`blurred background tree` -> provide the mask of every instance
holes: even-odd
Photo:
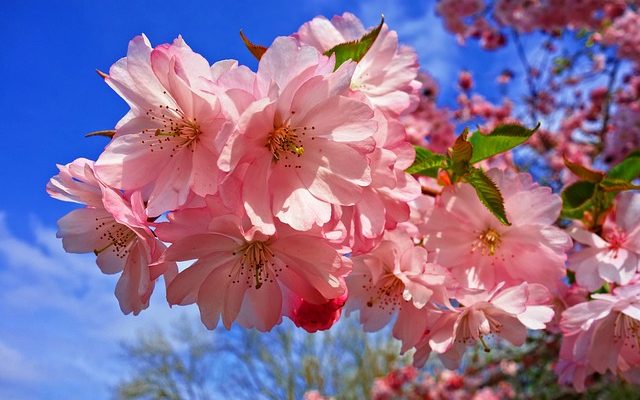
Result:
[[[301,399],[309,391],[351,399],[368,398],[375,380],[411,362],[408,357],[399,355],[400,345],[388,332],[364,333],[355,318],[344,318],[330,330],[311,334],[285,323],[266,334],[251,330],[236,329],[212,333],[200,328],[199,321],[181,320],[170,334],[157,330],[141,334],[135,342],[123,344],[123,357],[131,366],[132,375],[115,387],[115,398],[120,399],[195,399],[202,400],[218,398],[249,399]]]

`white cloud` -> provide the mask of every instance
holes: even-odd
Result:
[[[0,387],[13,398],[56,398],[56,391],[64,394],[64,398],[110,398],[108,389],[124,377],[126,371],[119,357],[120,342],[135,339],[140,332],[153,327],[167,329],[179,316],[197,314],[196,307],[170,309],[164,299],[164,283],[158,282],[150,307],[138,316],[122,316],[113,292],[118,277],[102,275],[94,262],[94,255],[65,254],[53,228],[42,226],[36,219],[31,219],[32,239],[19,238],[10,231],[5,214],[0,212],[0,286],[4,288],[0,295],[0,314],[3,318],[0,327],[0,361]]]
[[[0,363],[0,381],[16,381],[32,383],[41,378],[41,375],[32,363],[26,359],[24,355],[19,351],[0,341]]]

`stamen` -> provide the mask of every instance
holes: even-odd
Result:
[[[387,274],[381,278],[376,286],[378,286],[375,292],[367,302],[367,307],[372,307],[375,305],[382,309],[389,307],[391,313],[399,304],[400,306],[401,292],[404,287],[402,281],[392,274]],[[369,290],[373,289],[373,287],[369,285]]]
[[[274,255],[265,242],[256,241],[247,243],[239,250],[243,253],[240,264],[241,269],[248,268],[251,273],[246,276],[252,275],[255,282],[255,289],[260,289],[265,281],[272,279],[269,275],[273,274],[273,269],[268,266],[275,267],[275,265],[272,261]]]
[[[500,235],[497,231],[492,228],[488,228],[479,235],[477,240],[474,243],[472,247],[472,251],[479,247],[481,248],[481,252],[484,256],[485,251],[491,256],[495,255],[496,249],[501,245],[501,239]]]
[[[196,118],[189,118],[178,108],[174,108],[167,106],[159,105],[157,109],[151,108],[145,113],[147,117],[162,124],[162,128],[150,128],[142,131],[141,144],[145,144],[149,147],[151,152],[155,150],[164,150],[166,145],[171,151],[170,158],[177,151],[181,150],[186,147],[194,151],[194,146],[197,143],[202,132]]]
[[[480,341],[483,347],[483,350],[488,353],[489,352],[491,351],[490,347],[486,344],[482,335],[479,336],[479,341]]]
[[[272,153],[274,161],[279,161],[282,157],[281,153],[289,153],[297,157],[301,157],[304,153],[304,146],[297,133],[295,128],[291,128],[286,124],[282,126],[269,133],[266,146]]]
[[[109,248],[120,258],[125,258],[129,252],[129,245],[137,236],[132,230],[124,225],[118,223],[110,217],[103,218],[96,218],[96,230],[102,230],[102,233],[99,238],[108,242],[104,247],[92,250],[96,256],[97,256]]]

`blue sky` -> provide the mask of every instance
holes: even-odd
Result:
[[[7,139],[0,149],[2,193],[0,199],[0,324],[0,399],[101,399],[109,397],[109,388],[126,374],[117,358],[119,341],[131,339],[141,330],[154,326],[165,327],[183,314],[196,315],[195,308],[169,310],[162,300],[162,287],[157,291],[151,308],[138,317],[121,315],[112,292],[117,277],[101,275],[93,262],[93,255],[66,255],[55,237],[55,221],[76,206],[49,199],[44,190],[47,180],[56,173],[56,163],[67,163],[78,157],[96,158],[107,141],[102,138],[83,138],[86,132],[111,128],[127,110],[125,104],[95,73],[96,68],[106,71],[112,63],[125,55],[128,41],[143,31],[154,44],[168,42],[181,33],[192,48],[213,62],[231,57],[254,68],[256,63],[240,42],[238,32],[241,28],[254,42],[268,44],[274,37],[294,32],[304,22],[319,14],[330,16],[347,10],[356,13],[369,25],[375,24],[383,12],[390,27],[399,31],[400,40],[417,48],[423,65],[439,79],[445,103],[453,101],[455,80],[460,67],[475,70],[480,88],[493,86],[500,67],[489,64],[475,45],[460,49],[435,16],[430,2],[378,0],[360,2],[331,0],[254,2],[242,1],[181,1],[137,0],[108,1],[3,1],[0,5],[0,34],[4,39],[0,59],[0,74],[3,78],[0,105],[4,115],[2,133]]]

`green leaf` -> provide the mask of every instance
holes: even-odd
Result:
[[[628,181],[632,181],[640,176],[640,150],[636,150],[630,154],[621,162],[617,165],[613,166],[607,174],[607,178],[619,179]]]
[[[328,50],[324,53],[327,57],[335,53],[335,65],[334,70],[336,70],[346,61],[351,60],[358,62],[361,60],[373,44],[378,36],[384,24],[384,16],[382,16],[380,24],[375,28],[357,40],[352,41],[339,44]]]
[[[592,170],[581,165],[570,161],[565,157],[563,157],[564,163],[567,168],[573,173],[581,179],[589,182],[598,183],[602,181],[605,175],[603,172]]]
[[[523,143],[540,127],[539,123],[534,129],[528,129],[520,125],[514,124],[505,124],[497,127],[490,133],[485,135],[477,131],[472,134],[469,140],[473,147],[473,156],[470,161],[472,164],[477,162],[507,151]]]
[[[414,163],[406,170],[407,173],[414,174],[424,175],[432,177],[437,177],[438,170],[444,166],[445,161],[445,157],[442,155],[431,152],[431,151],[419,146],[414,146],[415,148],[416,155]]]
[[[474,188],[479,199],[492,214],[502,223],[506,225],[511,225],[507,218],[502,195],[497,186],[481,169],[473,168],[470,173],[464,176],[464,180]]]
[[[592,200],[595,194],[597,185],[593,182],[583,181],[578,181],[565,188],[561,194],[563,202],[562,209],[562,217],[568,218],[581,219],[586,211],[590,209],[592,205]]]
[[[257,60],[260,60],[262,56],[263,56],[267,49],[266,47],[261,45],[257,45],[251,42],[244,34],[242,30],[240,30],[240,35],[246,47]]]
[[[631,190],[640,190],[640,185],[635,185],[626,180],[622,179],[617,179],[605,178],[600,184],[601,189],[605,192],[611,192],[615,194],[622,191]]]

